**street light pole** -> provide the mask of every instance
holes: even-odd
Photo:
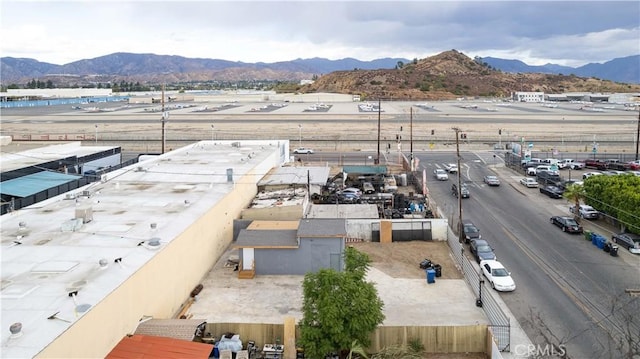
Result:
[[[97,146],[98,136],[98,126],[99,125],[95,124],[95,143]]]
[[[458,218],[459,242],[462,243],[464,242],[464,237],[462,219],[462,206],[461,183],[461,173],[460,164],[459,141],[459,136],[460,128],[452,128],[455,132],[456,138],[456,146],[457,168],[458,168],[457,175],[457,188],[458,194],[457,192],[458,204]]]
[[[299,124],[299,145],[300,149],[302,147],[301,142],[301,132],[302,126],[303,125]]]
[[[378,105],[378,119],[377,138],[377,156],[375,162],[376,166],[380,164],[380,141],[381,127],[380,129],[381,121],[381,101],[379,98]]]
[[[211,139],[213,142],[214,138],[214,126],[215,125],[211,124]]]
[[[636,162],[638,159],[638,147],[640,144],[640,104],[638,107],[638,129],[636,132]]]

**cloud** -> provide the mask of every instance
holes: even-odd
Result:
[[[121,52],[149,53],[250,62],[270,62],[316,57],[335,59],[350,57],[366,60],[384,57],[422,58],[455,48],[470,56],[497,56],[511,55],[527,63],[536,64],[545,61],[574,66],[590,62],[599,62],[640,53],[638,14],[638,6],[636,1],[320,1],[117,1],[53,1],[31,2],[10,0],[1,2],[0,23],[3,39],[0,49],[2,56],[21,56],[59,64]]]

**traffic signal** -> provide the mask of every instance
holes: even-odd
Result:
[[[434,135],[435,133],[436,132],[432,129],[431,131],[431,135]]]

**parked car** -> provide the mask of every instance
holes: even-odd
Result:
[[[293,152],[295,154],[313,154],[314,152],[314,150],[309,148],[301,147],[300,148],[296,148]]]
[[[458,168],[457,164],[451,163],[447,163],[442,165],[447,172],[452,173],[456,173],[458,172]]]
[[[636,161],[631,161],[627,163],[629,170],[640,170],[640,160],[634,160]]]
[[[609,159],[605,161],[607,165],[607,169],[612,170],[620,171],[624,171],[629,169],[629,165],[617,159]]]
[[[562,184],[562,177],[557,174],[557,173],[549,171],[543,170],[538,170],[536,173],[536,179],[539,184],[544,185],[554,185],[558,186]]]
[[[587,159],[583,162],[585,163],[585,168],[591,168],[599,170],[604,170],[608,169],[607,162],[601,160],[595,159]]]
[[[548,185],[546,186],[540,187],[540,192],[550,197],[551,198],[559,199],[563,197],[564,190],[561,188],[557,186],[553,185]]]
[[[561,228],[563,232],[576,233],[582,233],[583,229],[572,217],[560,216],[554,216],[550,218],[550,223],[551,223]]]
[[[602,172],[592,171],[591,172],[587,172],[583,174],[582,178],[585,179],[586,179],[593,176],[601,175],[603,174]]]
[[[362,184],[363,190],[363,192],[366,194],[371,194],[375,193],[375,189],[372,183],[370,182],[365,182]]]
[[[545,171],[550,173],[554,175],[559,175],[559,172],[556,167],[556,169],[552,169],[552,165],[540,165],[535,168],[535,173],[533,174],[536,174],[542,171]]]
[[[480,262],[480,268],[481,266],[483,276],[488,280],[492,288],[498,291],[514,291],[516,287],[515,283],[511,276],[511,273],[507,271],[505,267],[499,262],[495,260],[484,260]]]
[[[531,176],[535,176],[536,174],[536,166],[528,166],[526,169],[526,174]]]
[[[479,239],[475,239],[470,242],[470,251],[474,257],[479,264],[482,260],[495,260],[496,258],[495,254],[490,246],[486,240]]]
[[[591,206],[587,205],[579,205],[577,214],[582,218],[589,219],[598,219],[600,215],[600,213]],[[570,212],[575,214],[576,212],[575,205],[573,205],[568,208]]]
[[[437,180],[443,181],[448,180],[448,176],[446,171],[443,169],[435,169],[434,172],[434,174]]]
[[[472,221],[468,220],[464,220],[462,221],[463,225],[463,234],[465,243],[469,244],[471,240],[480,239],[481,237],[480,230],[476,227]]]
[[[487,175],[485,176],[484,177],[484,183],[485,183],[490,186],[500,186],[500,181],[498,177],[493,175]]]
[[[582,169],[586,168],[584,162],[580,162],[573,159],[563,159],[560,163],[564,165],[563,167],[558,166],[561,168],[568,168],[574,170]]]
[[[632,253],[636,254],[640,254],[640,235],[635,234],[631,233],[619,233],[614,235],[613,234],[611,241],[620,245],[628,249]]]
[[[539,186],[538,182],[534,179],[533,178],[525,177],[520,180],[520,183],[525,186],[529,188],[536,188]]]
[[[351,194],[355,195],[359,197],[362,196],[362,192],[360,189],[353,187],[349,187],[344,189],[341,191],[341,194]]]
[[[451,188],[452,194],[457,197],[458,197],[458,192],[459,192],[462,198],[468,198],[470,197],[470,193],[466,185],[462,184],[461,183],[460,190],[460,191],[458,191],[458,188],[456,183],[453,183]]]

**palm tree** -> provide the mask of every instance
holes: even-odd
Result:
[[[574,203],[575,207],[574,212],[574,217],[577,222],[580,220],[579,211],[580,202],[586,197],[586,194],[583,185],[577,184],[574,183],[568,186],[564,192],[562,196],[570,202]]]
[[[356,354],[363,358],[367,359],[368,358],[366,354],[365,348],[357,341],[359,340],[354,340],[351,345],[351,347],[347,357],[347,359],[352,359],[354,354]]]

